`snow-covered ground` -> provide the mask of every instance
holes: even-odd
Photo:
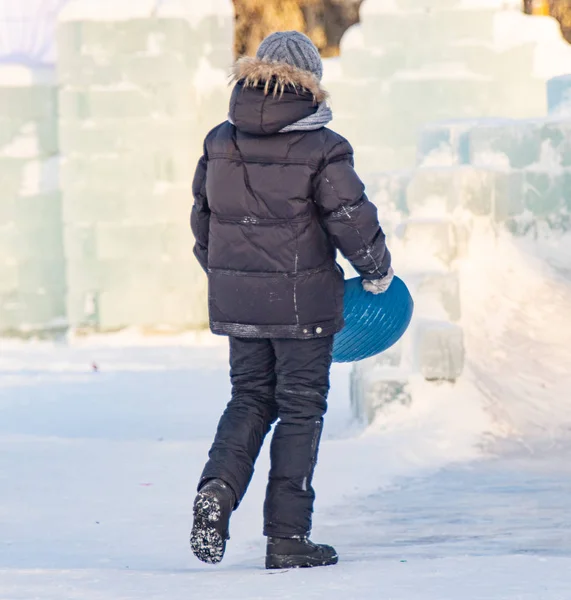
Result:
[[[132,346],[129,336],[75,340],[71,346],[0,341],[0,600],[246,599],[295,598],[418,600],[567,600],[571,597],[571,464],[569,451],[561,447],[533,455],[520,447],[495,452],[481,449],[495,425],[469,375],[458,387],[426,388],[411,407],[394,407],[365,432],[349,418],[348,367],[335,367],[326,436],[315,481],[318,497],[313,538],[336,545],[342,559],[337,567],[276,574],[263,570],[264,540],[261,535],[261,507],[269,458],[263,454],[247,499],[233,517],[228,555],[220,567],[207,567],[194,559],[188,545],[194,486],[204,462],[213,431],[228,396],[226,341],[209,338],[156,339]]]

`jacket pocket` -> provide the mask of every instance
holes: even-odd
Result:
[[[217,322],[256,325],[295,325],[294,280],[280,274],[251,273],[216,270],[211,269],[209,273],[209,304],[211,320]]]

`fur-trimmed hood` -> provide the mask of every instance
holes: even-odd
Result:
[[[232,77],[236,83],[231,98],[229,120],[241,131],[255,135],[272,135],[290,128],[295,124],[314,120],[317,112],[325,107],[330,115],[329,109],[324,105],[327,95],[316,76],[311,73],[280,62],[270,62],[253,58],[242,58],[235,64]]]
[[[311,93],[316,104],[320,104],[328,98],[328,94],[314,74],[282,62],[272,62],[250,57],[245,57],[238,60],[235,64],[232,71],[232,80],[236,82],[242,81],[245,87],[257,88],[264,83],[264,91],[266,95],[270,93],[282,95],[289,85],[294,89]]]

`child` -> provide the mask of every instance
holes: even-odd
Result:
[[[324,69],[317,49],[305,35],[292,31],[274,33],[263,41],[255,58],[239,59],[234,69],[235,86],[232,95],[228,120],[208,133],[192,187],[195,200],[191,220],[196,241],[195,255],[208,275],[210,323],[213,333],[230,337],[232,398],[222,417],[198,487],[191,540],[193,554],[206,563],[220,563],[224,554],[231,513],[238,507],[248,487],[264,438],[278,420],[271,444],[271,468],[264,509],[264,535],[268,537],[266,568],[310,567],[336,564],[338,557],[334,548],[309,541],[315,493],[311,486],[326,409],[334,334],[343,328],[344,273],[334,260],[338,248],[361,275],[366,291],[384,293],[393,279],[391,260],[374,206],[365,196],[364,187],[353,168],[353,149],[344,138],[325,127],[333,118],[320,82]]]

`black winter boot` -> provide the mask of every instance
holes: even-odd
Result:
[[[307,537],[285,538],[269,537],[267,542],[266,569],[273,569],[304,568],[335,565],[338,561],[338,557],[337,553],[333,547],[326,545],[320,545],[312,543]]]
[[[196,497],[194,505],[194,521],[190,539],[191,548],[195,556],[204,563],[216,564],[222,561],[225,551],[226,543],[229,538],[229,522],[235,503],[234,493],[226,483],[219,479],[213,479],[204,484]]]

